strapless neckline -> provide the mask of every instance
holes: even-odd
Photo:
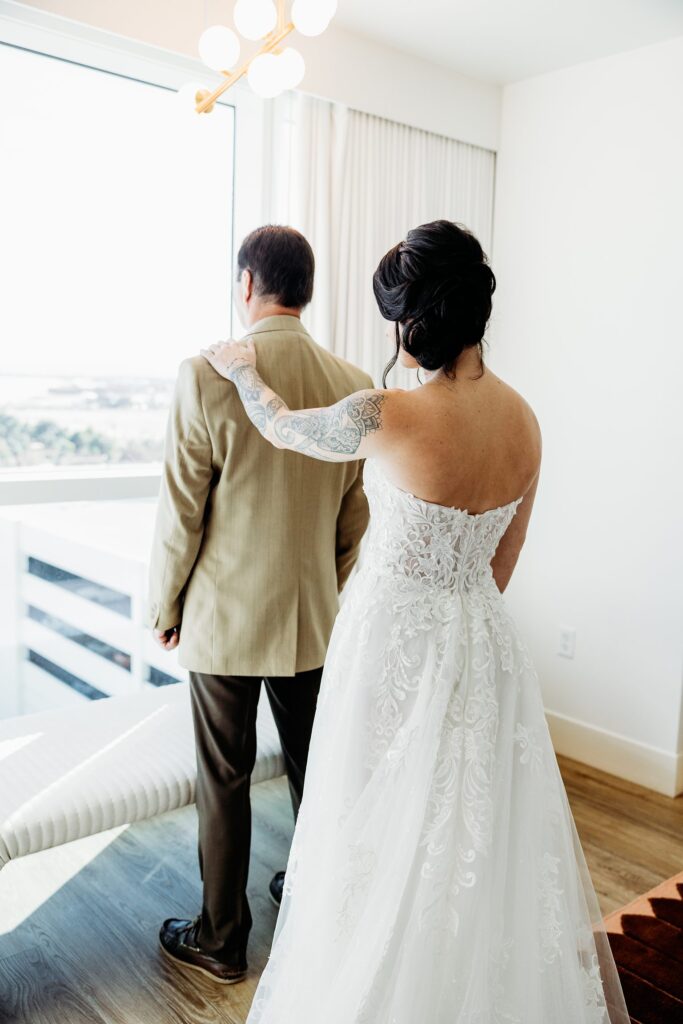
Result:
[[[517,506],[523,499],[524,495],[502,505],[496,506],[478,513],[472,513],[466,508],[446,505],[426,500],[405,489],[400,487],[388,478],[386,474],[379,466],[378,461],[367,459],[366,464],[366,472],[368,464],[372,466],[374,471],[387,487],[420,504],[446,512],[452,512],[473,519],[485,517],[497,512],[505,511]]]

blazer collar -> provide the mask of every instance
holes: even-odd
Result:
[[[275,315],[263,318],[255,323],[244,332],[244,337],[284,331],[293,332],[304,336],[309,337],[308,332],[299,318],[291,315]]]

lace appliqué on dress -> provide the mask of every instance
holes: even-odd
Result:
[[[581,966],[585,998],[585,1005],[588,1011],[587,1024],[609,1024],[609,1019],[605,1002],[602,982],[597,952],[590,957],[590,967]]]
[[[541,941],[544,964],[552,964],[562,953],[559,940],[562,933],[562,929],[559,922],[561,905],[560,898],[564,890],[558,884],[560,858],[545,852],[539,860],[537,871],[539,880],[540,922]]]
[[[519,759],[521,764],[525,765],[529,765],[531,772],[536,775],[540,774],[544,767],[542,748],[537,738],[534,727],[527,727],[518,721],[513,738],[515,742],[519,744],[522,752]]]
[[[375,850],[366,846],[361,842],[356,842],[349,845],[348,852],[347,872],[342,884],[341,897],[341,905],[337,914],[337,935],[348,934],[352,931],[363,908],[363,900],[374,874],[377,862],[377,858]]]

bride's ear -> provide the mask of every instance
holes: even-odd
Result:
[[[409,352],[407,352],[403,344],[403,337],[405,328],[405,324],[399,323],[398,326],[399,344],[398,357],[398,362],[403,366],[411,369],[418,368],[420,364],[418,362]]]

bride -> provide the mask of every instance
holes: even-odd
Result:
[[[383,257],[374,275],[374,291],[382,316],[395,324],[396,361],[423,368],[427,380],[415,390],[382,388],[358,392],[328,408],[291,410],[258,374],[258,352],[251,341],[219,343],[201,352],[218,372],[234,384],[255,427],[276,447],[327,461],[366,459],[364,483],[371,510],[371,525],[359,571],[348,587],[330,642],[312,736],[303,799],[292,843],[272,949],[246,1024],[630,1024],[623,994],[545,720],[538,679],[524,643],[502,597],[524,542],[539,477],[541,438],[536,416],[523,398],[484,365],[482,345],[496,281],[476,237],[457,224],[442,220],[417,227]]]

